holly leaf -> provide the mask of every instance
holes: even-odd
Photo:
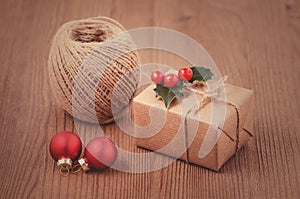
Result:
[[[193,67],[189,67],[191,68],[193,72],[193,76],[189,81],[190,83],[194,83],[192,82],[196,80],[199,81],[203,81],[205,82],[211,79],[212,79],[213,74],[210,69],[204,67],[198,66],[191,66]]]
[[[183,96],[183,83],[180,83],[174,87],[170,88],[167,87],[163,85],[159,84],[156,85],[156,89],[155,87],[154,90],[156,93],[156,95],[161,97],[163,101],[166,108],[168,109],[170,105],[176,98],[178,99]]]
[[[183,88],[186,86],[183,81],[179,79],[178,84],[177,82],[176,86],[169,88],[176,96],[177,99],[179,99],[184,95],[183,92]]]

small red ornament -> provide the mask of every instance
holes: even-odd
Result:
[[[102,170],[103,170],[111,166],[115,161],[117,157],[117,149],[113,142],[109,139],[104,137],[98,137],[96,138],[95,138],[89,142],[85,149],[84,157],[82,158],[78,161],[84,171],[88,171],[89,169]]]
[[[151,75],[151,79],[153,83],[158,84],[162,83],[162,82],[164,78],[164,74],[161,72],[157,70],[158,71],[153,71]]]
[[[59,168],[60,172],[64,175],[68,175],[72,167],[72,163],[79,158],[80,155],[82,151],[82,143],[80,139],[75,133],[69,132],[60,132],[53,136],[50,143],[50,153],[52,157],[56,162],[57,160],[57,165]]]
[[[191,68],[187,67],[183,67],[178,71],[178,75],[180,79],[186,81],[190,80],[193,76],[193,72]]]
[[[164,80],[165,87],[166,86],[170,88],[175,86],[178,82],[178,76],[175,74],[172,73],[165,75]]]

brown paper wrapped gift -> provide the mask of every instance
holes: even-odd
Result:
[[[224,84],[225,100],[214,100],[213,98],[203,105],[198,105],[198,108],[187,106],[193,102],[204,102],[203,95],[195,95],[189,94],[179,101],[175,100],[167,110],[162,100],[156,98],[153,89],[156,85],[151,85],[144,90],[133,99],[133,118],[136,125],[135,132],[137,146],[154,151],[189,162],[214,170],[219,170],[223,164],[243,146],[250,138],[254,136],[253,125],[253,91],[226,84]],[[218,107],[223,108],[227,108],[223,115],[223,123],[219,124],[213,124],[214,118],[218,118],[218,111]]]

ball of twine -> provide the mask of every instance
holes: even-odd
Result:
[[[121,116],[122,111],[128,104],[129,99],[137,86],[137,74],[131,71],[136,71],[139,61],[137,53],[134,49],[134,44],[129,34],[124,34],[125,28],[120,24],[112,19],[104,17],[96,17],[87,19],[68,22],[60,27],[53,39],[49,55],[48,64],[50,83],[58,102],[68,113],[77,118],[84,121],[103,124],[111,122]],[[122,85],[118,84],[122,78]]]

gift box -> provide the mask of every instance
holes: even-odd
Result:
[[[205,98],[205,96],[196,94],[192,92],[184,95],[183,99],[174,101],[168,109],[165,107],[164,102],[156,97],[154,91],[155,85],[151,85],[136,96],[133,100],[132,108],[133,118],[136,125],[135,130],[135,142],[137,146],[166,155],[173,157],[214,170],[218,171],[226,161],[236,153],[250,138],[254,137],[253,122],[253,91],[235,86],[224,84],[223,94],[225,98],[221,100],[216,97]]]

